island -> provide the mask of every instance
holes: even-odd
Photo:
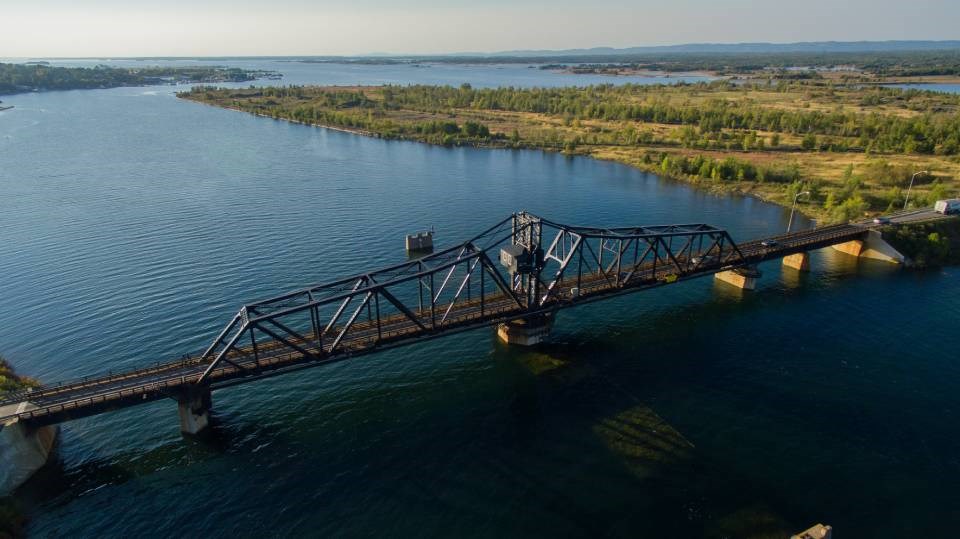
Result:
[[[903,208],[909,191],[909,206],[926,206],[955,194],[960,186],[960,95],[802,80],[736,84],[726,80],[707,83],[664,85],[605,85],[576,88],[488,89],[427,85],[359,87],[301,86],[237,89],[200,86],[178,94],[180,98],[276,119],[351,131],[362,135],[446,145],[539,149],[617,161],[710,190],[743,193],[784,205],[792,205],[823,222],[844,221]]]
[[[207,83],[244,82],[264,78],[278,79],[280,75],[273,71],[250,70],[217,66],[171,67],[140,67],[134,68],[99,66],[90,68],[82,67],[53,67],[43,61],[23,64],[0,63],[0,95],[6,95],[36,91],[111,88],[125,86],[141,86],[186,83]]]

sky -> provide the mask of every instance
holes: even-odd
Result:
[[[549,0],[402,0],[314,0],[0,0],[0,57],[200,56],[205,55],[357,55],[375,53],[410,54],[602,47],[622,47],[709,42],[722,43],[763,42],[960,39],[960,0]]]

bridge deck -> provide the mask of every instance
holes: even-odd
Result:
[[[515,299],[500,291],[476,298],[438,305],[436,311],[450,311],[440,328],[429,310],[415,312],[416,321],[403,314],[395,314],[372,321],[359,321],[353,324],[349,335],[335,348],[329,338],[325,342],[312,332],[292,340],[300,349],[296,350],[279,342],[260,344],[255,355],[249,347],[231,350],[225,360],[209,372],[204,382],[214,389],[254,380],[275,374],[337,361],[419,340],[490,325],[541,312],[547,312],[617,295],[751,265],[797,253],[862,238],[871,226],[864,224],[846,224],[819,228],[738,244],[744,258],[734,265],[705,262],[680,275],[671,267],[648,262],[634,267],[621,269],[621,275],[631,274],[626,282],[599,272],[577,276],[577,284],[568,282],[541,308],[533,310],[518,305]],[[69,382],[10,395],[0,403],[0,423],[18,420],[37,425],[51,424],[164,398],[174,398],[186,388],[195,386],[211,364],[210,358],[193,357],[118,374]],[[771,239],[777,243],[767,248],[761,243]],[[342,324],[331,328],[323,333],[336,333]],[[577,285],[577,294],[570,289]]]

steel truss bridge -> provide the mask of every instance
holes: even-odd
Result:
[[[300,369],[317,366],[419,341],[515,320],[549,316],[557,310],[720,272],[752,267],[761,262],[865,237],[871,225],[853,224],[830,226],[737,244],[726,230],[706,224],[693,224],[613,228],[569,226],[520,211],[459,245],[407,262],[310,287],[242,306],[202,354],[129,372],[62,383],[8,395],[0,404],[5,411],[0,422],[20,421],[32,426],[48,425],[165,398],[181,399],[186,392],[222,388]]]

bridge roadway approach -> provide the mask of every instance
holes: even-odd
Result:
[[[460,245],[383,269],[311,287],[243,306],[202,354],[137,370],[52,385],[12,394],[0,403],[0,423],[33,431],[49,425],[165,398],[178,400],[182,431],[193,435],[207,426],[211,390],[359,356],[372,352],[484,326],[498,325],[498,333],[505,342],[524,344],[538,343],[549,331],[555,311],[623,294],[711,275],[737,286],[751,288],[757,263],[780,258],[797,269],[806,269],[806,252],[832,246],[858,257],[870,252],[894,263],[903,259],[880,239],[879,226],[870,222],[826,226],[737,244],[725,230],[704,224],[611,228],[567,226],[523,212],[513,215]],[[911,212],[893,216],[893,224],[939,217],[931,212]]]

